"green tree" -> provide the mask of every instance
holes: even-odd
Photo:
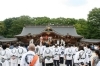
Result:
[[[33,20],[33,24],[36,25],[48,25],[49,22],[50,24],[50,18],[46,17],[34,17]]]
[[[0,35],[4,35],[3,34],[5,30],[5,27],[3,22],[1,20],[0,25]]]
[[[100,39],[100,8],[93,8],[95,9],[91,9],[93,10],[89,12],[88,17],[88,34],[87,32],[88,38]]]
[[[86,39],[87,37],[87,21],[84,19],[78,19],[75,25],[76,29],[78,34],[84,36]]]
[[[13,20],[11,28],[9,30],[10,34],[8,34],[12,37],[15,35],[20,34],[22,30],[22,28],[26,25],[31,25],[32,23],[32,18],[28,16],[22,16],[18,17],[14,20]]]

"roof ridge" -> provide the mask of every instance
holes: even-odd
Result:
[[[47,27],[49,25],[45,26],[35,26],[29,25],[27,26],[23,26],[26,27]],[[52,27],[68,27],[66,28],[70,27],[68,28],[73,27],[74,29],[74,26],[49,26]]]

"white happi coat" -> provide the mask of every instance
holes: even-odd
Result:
[[[27,52],[26,48],[22,47],[19,46],[18,49],[18,64],[20,64],[20,61],[22,57],[22,55],[26,53]]]
[[[2,48],[1,46],[0,49],[0,64],[1,62],[1,53],[3,49]]]
[[[11,66],[17,66],[18,60],[18,55],[17,57],[18,50],[16,48],[12,48],[14,49],[11,49]]]
[[[6,50],[2,50],[1,55],[1,60],[4,60],[4,62],[2,62],[2,66],[10,66],[10,62],[11,50],[8,48],[4,49]]]
[[[91,61],[92,52],[91,49],[87,48],[86,53],[85,51],[86,55],[86,60],[88,64],[90,60]]]
[[[53,57],[54,60],[59,60],[60,54],[60,49],[57,47],[56,46],[53,50],[53,55],[54,59]]]
[[[60,53],[60,57],[64,57],[65,48],[66,47],[62,46],[60,48],[59,46]]]
[[[78,47],[72,47],[73,56],[73,60],[77,51],[78,53]]]
[[[53,53],[49,47],[46,47],[43,53],[43,57],[45,58],[45,63],[53,63],[53,58],[50,58],[49,60],[46,58],[44,57],[50,56],[48,57],[53,57]]]
[[[43,51],[44,51],[46,47],[44,46],[40,46],[39,50],[39,54],[42,55],[43,55]]]
[[[41,48],[37,45],[36,47],[35,45],[35,52],[38,56],[39,54],[39,48]]]
[[[66,60],[72,60],[73,52],[72,53],[72,49],[73,48],[70,47],[66,48],[65,52],[66,58]]]
[[[23,54],[21,59],[20,66],[29,66],[29,64],[32,60],[35,54],[35,52],[31,51],[26,52],[28,53]],[[39,57],[38,60],[36,62],[34,66],[41,66],[39,62]]]
[[[74,59],[74,63],[79,63],[84,62],[82,63],[86,64],[86,56],[85,51],[81,50],[77,52],[76,53]],[[83,58],[85,59],[82,59]]]

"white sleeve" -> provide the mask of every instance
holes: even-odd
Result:
[[[53,56],[55,52],[54,53],[54,48],[53,51]]]
[[[66,56],[67,53],[66,52],[66,48],[64,53]]]
[[[78,61],[79,57],[79,53],[77,52],[75,55],[74,59],[74,63],[79,63],[79,59]]]
[[[43,52],[43,59],[45,56],[45,49]]]
[[[27,51],[25,47],[24,50],[25,54]]]
[[[25,66],[25,55],[23,55],[20,62],[20,66]]]

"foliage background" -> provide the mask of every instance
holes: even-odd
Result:
[[[41,25],[45,26],[49,24],[55,26],[63,26],[74,25],[76,29],[78,34],[84,36],[85,38],[100,39],[100,8],[95,8],[93,9],[89,12],[87,20],[83,19],[68,18],[64,18],[62,17],[56,18],[42,17],[32,17],[24,15],[19,17],[8,18],[3,21],[0,21],[0,35],[3,35],[5,37],[14,37],[14,35],[20,34],[22,30],[22,28],[26,25],[32,25],[37,26]]]

